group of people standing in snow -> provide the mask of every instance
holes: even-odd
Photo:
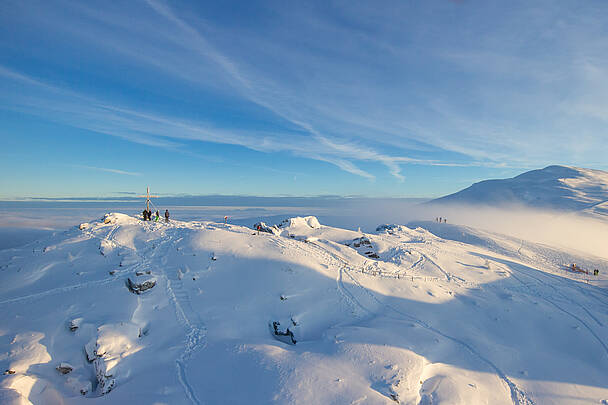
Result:
[[[152,219],[152,214],[151,209],[147,208],[145,209],[144,209],[142,213],[144,222],[145,221],[150,221],[154,220],[155,222],[159,221],[160,215],[158,210],[156,210],[154,219]],[[169,219],[170,215],[168,210],[166,210],[164,214],[165,220],[165,222],[169,222]]]
[[[436,222],[441,223],[447,223],[447,219],[445,218],[440,217],[436,217]]]

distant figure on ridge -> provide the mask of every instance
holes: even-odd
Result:
[[[170,215],[168,209],[167,209],[164,214],[165,218],[165,221],[168,222],[169,222],[169,217]]]

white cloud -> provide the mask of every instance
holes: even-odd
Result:
[[[84,165],[70,165],[77,168],[80,168],[88,169],[105,172],[116,174],[132,176],[141,176],[141,173],[137,172],[133,172],[116,169],[110,168],[105,168],[92,166]]]
[[[606,65],[603,17],[607,11],[599,5],[572,8],[565,2],[499,7],[480,4],[432,5],[395,4],[391,9],[355,3],[347,9],[333,8],[335,15],[318,11],[314,5],[293,5],[273,10],[274,19],[253,29],[235,24],[226,28],[189,9],[179,9],[172,3],[148,0],[145,7],[132,3],[124,10],[120,7],[92,8],[80,3],[68,8],[82,19],[43,4],[21,23],[37,18],[43,29],[66,32],[80,42],[117,59],[116,63],[133,65],[160,78],[184,83],[202,92],[212,92],[263,108],[274,126],[261,130],[247,127],[231,127],[202,112],[196,119],[138,106],[100,94],[83,94],[0,66],[0,77],[37,90],[25,96],[4,95],[5,108],[17,109],[90,130],[157,147],[184,152],[183,142],[194,140],[239,145],[261,152],[286,152],[332,164],[352,174],[372,180],[377,176],[361,168],[363,163],[381,164],[397,181],[404,181],[403,166],[409,164],[446,166],[537,167],[554,161],[557,155],[563,163],[582,165],[587,161],[601,162],[607,150],[603,128],[587,119],[606,120],[605,73],[589,68]]]

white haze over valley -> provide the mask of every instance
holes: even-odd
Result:
[[[570,212],[526,207],[522,205],[513,205],[498,207],[459,205],[438,207],[422,205],[419,200],[407,201],[395,199],[367,199],[361,200],[337,199],[335,207],[221,206],[163,206],[171,211],[173,217],[183,220],[209,220],[221,222],[226,214],[231,223],[250,226],[259,221],[276,222],[288,217],[314,215],[320,218],[328,225],[349,229],[371,231],[378,225],[386,223],[407,223],[421,220],[434,221],[436,217],[445,218],[449,224],[465,225],[540,243],[550,244],[608,258],[608,217],[596,217]],[[139,215],[140,205],[109,204],[110,209],[98,206],[75,205],[68,208],[54,208],[52,203],[39,208],[7,207],[0,208],[0,248],[15,247],[33,240],[46,232],[61,230],[95,218],[99,218],[110,210]],[[238,198],[234,198],[237,205]]]

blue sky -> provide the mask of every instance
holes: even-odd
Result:
[[[485,178],[510,177],[529,169],[561,164],[608,170],[608,4],[604,1],[463,1],[327,2],[166,2],[159,0],[114,2],[6,1],[0,2],[0,171],[0,197],[108,196],[150,188],[161,194],[225,194],[279,196],[339,195],[430,197],[451,193]]]

